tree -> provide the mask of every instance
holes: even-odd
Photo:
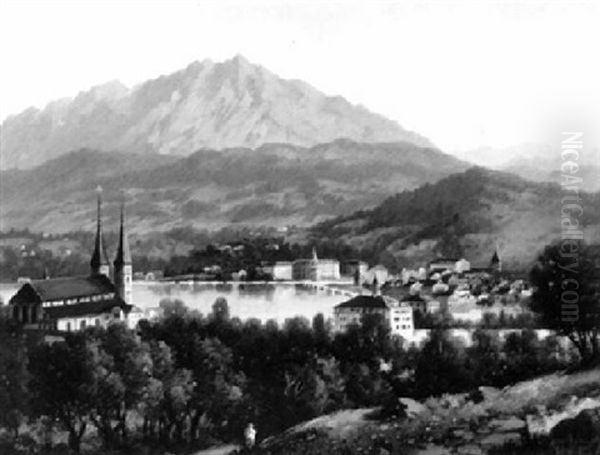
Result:
[[[127,441],[127,427],[126,423],[128,413],[137,407],[147,390],[152,369],[152,361],[149,350],[149,346],[138,339],[134,333],[121,324],[112,324],[105,330],[85,332],[90,339],[90,348],[94,382],[93,398],[94,402],[90,414],[91,419],[107,447],[118,447]]]
[[[501,351],[500,341],[496,331],[491,331],[478,329],[472,334],[473,345],[467,349],[467,358],[473,365],[472,369],[474,377],[479,384],[497,387],[503,385],[503,379],[502,372],[499,367]]]
[[[27,383],[29,379],[27,368],[27,359],[23,333],[11,320],[0,318],[0,410],[0,426],[9,429],[16,440],[19,435],[19,428],[28,411],[28,394]]]
[[[30,387],[34,409],[38,415],[47,416],[58,421],[69,433],[68,443],[71,450],[79,454],[81,440],[86,431],[89,421],[88,417],[93,405],[94,376],[89,347],[83,334],[70,334],[64,341],[51,344],[40,344],[31,352],[29,368],[32,376]]]
[[[430,337],[421,350],[415,372],[416,391],[418,396],[424,397],[446,393],[455,393],[464,391],[470,387],[472,382],[464,365],[464,351],[442,330],[432,330]]]
[[[192,372],[195,386],[190,404],[190,433],[192,438],[196,438],[200,429],[201,419],[205,419],[207,423],[212,429],[213,434],[220,435],[229,432],[231,419],[235,414],[236,408],[243,398],[243,390],[245,379],[244,375],[234,370],[233,365],[233,356],[231,350],[216,338],[208,338],[203,340],[198,337],[194,337],[194,341],[190,347],[195,355],[194,362],[188,367]]]
[[[183,441],[185,423],[188,415],[188,409],[195,385],[190,370],[177,369],[169,347],[163,342],[152,341],[150,345],[150,352],[152,359],[152,374],[143,397],[140,408],[144,418],[143,431],[144,437],[151,439],[158,440],[167,445],[173,442],[179,443]]]
[[[188,314],[188,309],[183,301],[179,299],[174,299],[164,298],[159,301],[159,307],[163,310],[163,314],[165,318],[172,316],[178,316],[183,317]]]
[[[228,304],[227,300],[223,297],[218,297],[215,301],[212,306],[212,314],[214,319],[220,322],[228,321],[230,318],[230,313]]]
[[[530,276],[534,289],[530,303],[531,309],[541,317],[541,323],[547,328],[555,331],[560,335],[567,336],[577,348],[584,364],[597,361],[600,355],[600,268],[597,264],[598,258],[598,250],[585,245],[582,241],[566,240],[561,243],[547,246],[539,257],[537,263],[531,271]]]

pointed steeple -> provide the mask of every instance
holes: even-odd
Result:
[[[501,257],[500,257],[498,245],[496,244],[495,250],[493,255],[490,261],[490,267],[500,272],[502,271],[502,264]]]
[[[379,283],[377,277],[377,275],[375,274],[372,282],[372,286],[371,288],[373,297],[374,296],[379,296],[381,295],[381,291]]]
[[[125,224],[125,210],[124,197],[121,203],[120,227],[119,242],[116,258],[114,262],[115,268],[121,265],[130,265],[132,262],[129,244]]]
[[[94,275],[103,274],[107,276],[109,275],[109,262],[104,242],[102,227],[102,188],[98,185],[97,192],[97,228],[94,249],[92,255],[91,262],[90,260],[91,274]]]
[[[316,247],[313,247],[312,250],[312,261],[317,262],[318,260],[317,254]]]

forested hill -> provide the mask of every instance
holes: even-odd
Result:
[[[435,183],[424,185],[414,190],[401,192],[387,199],[374,209],[361,211],[321,223],[313,229],[313,236],[320,238],[342,238],[355,245],[379,250],[384,262],[395,262],[410,266],[421,264],[439,255],[465,257],[478,265],[486,265],[498,244],[505,265],[514,268],[526,268],[542,247],[558,237],[561,229],[560,206],[563,195],[560,185],[527,181],[512,174],[474,167],[466,171],[451,175]],[[582,194],[583,215],[581,219],[588,242],[600,242],[600,193]]]
[[[2,196],[0,215],[2,229],[22,228],[53,233],[92,229],[95,217],[95,187],[100,184],[104,189],[108,230],[116,225],[121,191],[126,193],[130,229],[137,233],[166,230],[185,226],[214,229],[229,225],[309,226],[328,217],[348,214],[360,208],[371,208],[391,194],[437,180],[467,168],[468,164],[433,148],[417,146],[408,142],[382,143],[364,143],[347,140],[338,140],[311,147],[303,147],[286,144],[266,144],[257,148],[235,148],[223,150],[200,149],[186,158],[151,154],[111,153],[94,150],[81,150],[60,157],[29,170],[0,172],[0,189]]]

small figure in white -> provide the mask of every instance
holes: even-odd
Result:
[[[245,442],[245,446],[249,449],[253,448],[253,447],[255,443],[256,431],[253,425],[253,423],[249,423],[247,427],[245,428],[244,433]]]

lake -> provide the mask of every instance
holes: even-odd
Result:
[[[334,306],[348,299],[349,297],[300,285],[281,283],[253,283],[249,284],[241,283],[219,284],[198,282],[194,283],[164,283],[134,282],[133,287],[134,304],[142,309],[157,307],[162,298],[181,299],[191,309],[197,310],[205,315],[210,313],[212,305],[218,297],[224,297],[228,302],[231,316],[236,316],[243,320],[251,318],[257,318],[263,320],[274,319],[283,324],[286,319],[296,316],[303,316],[309,319],[318,313],[323,313],[326,318],[333,316],[333,310]],[[10,298],[18,289],[19,285],[15,283],[9,284],[0,284],[0,295],[6,304]]]

